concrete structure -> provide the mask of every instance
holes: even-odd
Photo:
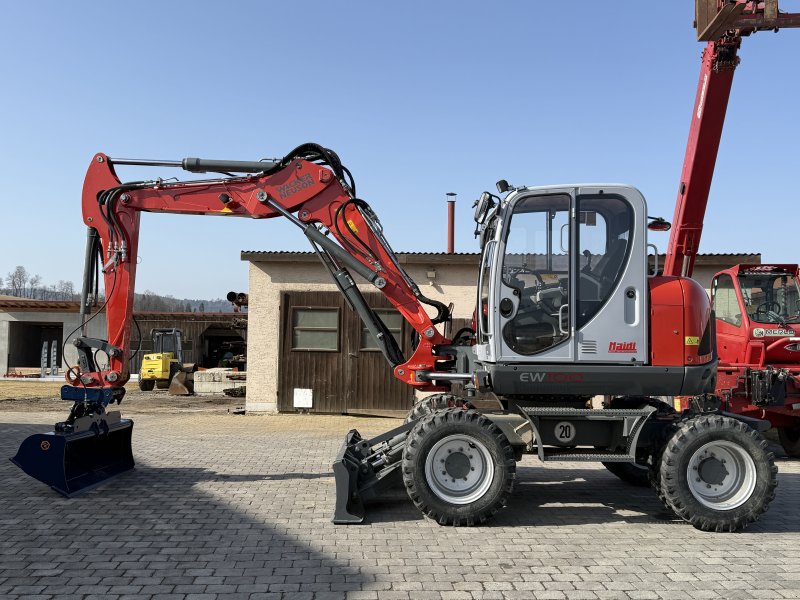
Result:
[[[194,390],[195,395],[222,395],[226,389],[245,387],[246,383],[246,372],[234,371],[230,368],[211,368],[204,371],[199,371],[193,374]]]
[[[281,341],[288,327],[282,308],[287,292],[336,291],[335,285],[315,254],[311,252],[270,252],[242,251],[241,259],[249,262],[249,314],[247,412],[275,412],[278,406]],[[476,286],[479,258],[478,253],[400,253],[397,258],[421,288],[424,294],[432,299],[454,304],[454,319],[471,319],[475,304]],[[760,254],[707,254],[697,256],[694,276],[707,290],[715,273],[736,263],[760,263]],[[359,288],[366,292],[375,291],[375,287],[363,283]],[[660,256],[658,264],[663,265],[664,257]],[[392,376],[387,367],[387,378]]]
[[[67,364],[75,365],[78,359],[76,350],[70,342],[79,334],[80,324],[79,303],[71,301],[44,301],[2,296],[0,300],[0,378],[15,368],[35,368],[39,366],[43,341],[56,341],[58,345],[58,362],[60,370],[64,371],[63,349]],[[137,312],[132,333],[131,351],[141,350],[132,358],[130,366],[131,372],[138,373],[141,358],[143,354],[152,350],[150,332],[152,328],[180,328],[183,333],[184,360],[208,367],[217,366],[226,349],[225,343],[242,343],[246,335],[246,315],[241,313],[169,313]],[[108,337],[105,313],[92,313],[87,324],[87,336],[102,339]],[[143,337],[140,345],[139,331]]]
[[[44,301],[2,296],[0,300],[0,376],[4,376],[13,367],[39,367],[42,341],[54,340],[58,342],[58,354],[59,364],[63,372],[62,347],[66,354],[66,361],[70,364],[77,364],[77,352],[70,342],[64,347],[64,340],[71,340],[80,329],[79,303],[66,301]],[[93,314],[87,325],[87,335],[91,337],[106,337],[106,325],[105,314]]]
[[[327,271],[313,252],[242,252],[242,260],[250,261],[249,279],[248,372],[247,401],[246,410],[256,412],[272,412],[277,410],[279,348],[281,315],[281,294],[285,292],[308,291],[338,291]],[[454,304],[453,318],[471,319],[474,306],[475,284],[478,260],[478,254],[400,253],[398,259],[428,298]],[[364,292],[376,291],[373,285],[364,283],[358,286]]]

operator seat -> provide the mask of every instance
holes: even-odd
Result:
[[[623,263],[624,257],[628,244],[627,240],[618,238],[613,240],[608,250],[598,261],[596,267],[592,270],[601,283],[600,292],[600,299],[606,299],[611,290],[611,288],[616,280]]]

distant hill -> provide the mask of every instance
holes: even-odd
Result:
[[[134,296],[134,308],[138,311],[149,312],[233,312],[231,303],[224,299],[219,298],[210,300],[202,299],[179,299],[168,295],[163,296],[148,290],[141,294],[137,293]]]
[[[234,312],[231,303],[224,299],[201,299],[175,298],[169,295],[160,295],[148,290],[140,294],[135,292],[134,299],[134,310],[145,312],[221,312],[225,313]],[[74,293],[71,284],[58,289],[54,286],[46,287],[28,287],[21,293],[14,293],[18,290],[0,287],[0,296],[24,298],[38,300],[51,300],[76,301],[80,299],[79,294]]]

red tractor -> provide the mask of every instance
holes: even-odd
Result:
[[[798,264],[772,264],[768,265],[738,265],[717,274],[712,282],[712,303],[716,317],[716,329],[719,360],[717,386],[717,394],[725,400],[727,411],[767,420],[777,429],[781,444],[788,455],[794,457],[800,457],[800,384],[796,378],[800,375],[800,289],[798,283]]]

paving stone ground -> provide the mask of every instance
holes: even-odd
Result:
[[[767,515],[741,534],[706,534],[668,516],[650,490],[626,486],[598,465],[548,464],[527,456],[518,468],[519,482],[510,506],[489,526],[470,528],[441,527],[420,516],[401,490],[369,511],[366,525],[337,527],[330,523],[335,486],[330,465],[347,429],[354,427],[370,435],[397,425],[394,420],[307,416],[245,416],[201,414],[137,415],[134,435],[135,470],[77,498],[65,499],[23,474],[4,457],[13,456],[20,441],[29,434],[44,431],[63,414],[1,412],[0,417],[0,593],[0,598],[266,598],[351,599],[472,598],[609,599],[800,598],[800,461],[781,460],[778,495]]]

